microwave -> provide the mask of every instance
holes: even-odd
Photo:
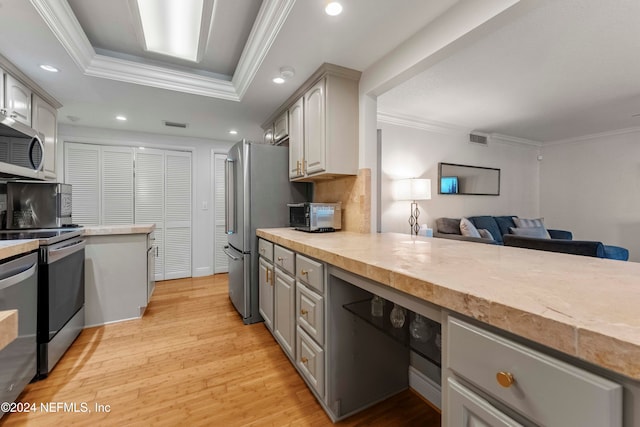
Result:
[[[68,184],[49,182],[25,181],[9,181],[7,185],[7,198],[6,229],[58,228],[71,225],[72,220],[72,186]]]
[[[307,202],[303,203],[288,204],[289,210],[290,225],[297,230],[309,232],[330,232],[341,229],[341,203],[318,203]]]
[[[41,135],[33,129],[19,122],[12,116],[7,116],[7,111],[4,109],[0,109],[0,176],[8,178],[18,177],[43,179],[44,147]]]

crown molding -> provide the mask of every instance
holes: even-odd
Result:
[[[640,133],[640,127],[630,127],[616,130],[592,134],[585,135],[578,137],[571,138],[549,142],[544,143],[545,147],[558,145],[569,144],[573,144],[585,142],[595,139],[606,138],[635,133]]]
[[[533,140],[505,135],[497,133],[490,133],[489,136],[489,140],[493,142],[499,142],[512,144],[519,145],[524,145],[536,147],[540,147],[544,144],[542,142]]]
[[[244,48],[236,68],[232,81],[240,99],[244,96],[272,45],[295,3],[295,0],[264,0]]]
[[[453,134],[468,134],[474,130],[465,127],[443,122],[434,121],[421,118],[415,116],[407,115],[378,112],[377,118],[378,122],[407,127],[450,135]],[[542,143],[532,140],[494,133],[485,134],[489,138],[489,142],[503,143],[541,147]]]
[[[219,79],[142,63],[96,54],[92,59],[90,64],[85,70],[85,75],[120,81],[164,89],[234,101],[240,101],[235,89],[231,82]]]
[[[242,54],[231,82],[225,80],[124,59],[114,58],[96,53],[66,0],[29,0],[76,64],[85,75],[204,96],[235,101],[240,101],[248,89],[265,57],[293,6],[296,0],[264,0]]]
[[[410,115],[396,114],[382,112],[378,112],[377,117],[378,122],[424,130],[445,134],[466,134],[470,133],[471,129],[465,127],[447,123],[429,120]]]

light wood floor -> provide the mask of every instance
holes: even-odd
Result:
[[[317,426],[332,425],[329,419],[263,324],[244,326],[228,299],[226,274],[201,278],[176,280],[158,283],[152,300],[143,318],[84,330],[47,379],[29,385],[18,401],[32,403],[62,402],[76,405],[79,412],[85,404],[91,413],[72,412],[42,413],[13,413],[5,415],[0,421],[3,426],[26,425],[42,426],[97,425],[122,426],[176,425],[203,426]],[[341,426],[440,426],[440,415],[410,390],[337,424]],[[109,405],[110,413],[96,413],[95,404]]]

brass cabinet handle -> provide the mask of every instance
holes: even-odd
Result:
[[[308,363],[308,359],[305,357],[301,357],[301,359],[300,359],[303,364],[307,364]]]
[[[273,277],[270,269],[266,269],[266,282],[273,286],[273,282],[272,277]]]
[[[281,262],[285,261],[286,259],[287,258],[279,257],[276,259]]]
[[[302,309],[301,308],[300,313],[302,316],[306,316],[308,313],[308,311],[304,309]]]
[[[502,371],[496,374],[496,378],[498,383],[503,387],[508,388],[514,384],[515,383],[515,379],[513,375],[511,373]]]
[[[308,270],[302,269],[301,272],[302,275],[307,275],[312,271],[311,269],[307,271]]]
[[[261,248],[260,247],[259,252],[264,254],[265,252],[265,248]]]

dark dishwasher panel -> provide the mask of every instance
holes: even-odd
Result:
[[[13,402],[19,395],[27,384],[37,375],[37,343],[36,339],[37,323],[37,280],[38,258],[36,252],[19,257],[0,265],[0,311],[12,309],[18,309],[18,337],[0,351],[0,402]],[[5,413],[0,411],[0,417]]]

